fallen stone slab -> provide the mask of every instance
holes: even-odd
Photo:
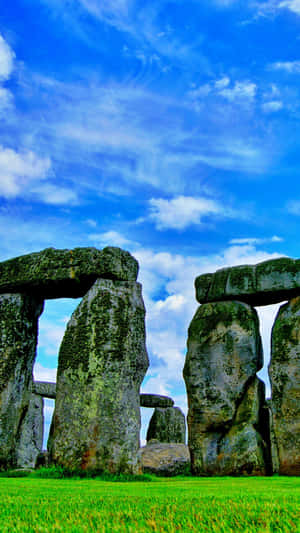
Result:
[[[188,446],[184,444],[172,443],[161,443],[155,440],[151,440],[145,447],[140,448],[139,453],[141,459],[143,471],[145,473],[152,473],[161,476],[174,476],[182,474],[188,474],[190,471],[190,454]]]
[[[51,299],[65,297],[70,297],[74,298],[81,297],[89,290],[97,278],[125,281],[135,281],[138,273],[138,263],[128,252],[115,247],[107,247],[102,250],[91,248],[80,248],[60,250],[53,248],[48,248],[42,251],[22,256],[0,263],[0,293],[37,293],[40,299]]]
[[[204,274],[197,277],[195,281],[196,297],[199,303],[205,303],[229,300],[239,300],[254,306],[259,306],[272,304],[287,300],[300,295],[300,259],[296,260],[285,257],[270,260],[254,265],[242,265],[218,270],[214,273]]]
[[[47,398],[54,399],[56,398],[56,383],[50,382],[38,381],[34,381],[33,384],[32,389],[34,394]]]
[[[153,408],[165,408],[172,407],[174,404],[174,400],[171,398],[166,396],[154,394],[149,394],[143,393],[141,394],[140,395],[140,406],[142,407]]]

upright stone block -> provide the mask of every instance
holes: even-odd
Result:
[[[188,415],[189,443],[193,473],[200,475],[209,475],[266,474],[265,454],[269,453],[260,428],[260,415],[262,411],[264,399],[256,375],[262,364],[262,347],[259,332],[259,325],[256,311],[248,305],[236,301],[203,304],[197,311],[190,325],[188,339],[188,351],[184,368],[184,377],[187,389],[189,410]]]
[[[37,459],[42,450],[43,440],[43,432],[44,422],[43,409],[44,405],[43,396],[32,394],[30,400],[28,409],[20,428],[20,439],[17,446],[17,466],[21,468],[35,468]]]
[[[269,369],[272,391],[271,405],[273,417],[273,429],[278,452],[279,466],[279,473],[285,475],[300,475],[300,296],[283,305],[279,310],[272,331],[271,363]]]
[[[0,299],[0,468],[9,468],[17,465],[17,449],[20,438],[21,425],[27,413],[30,401],[32,378],[32,372],[36,351],[38,326],[37,322],[43,308],[43,303],[27,295],[19,294],[1,294]]]
[[[72,468],[97,469],[112,472],[129,472],[136,473],[140,471],[140,462],[138,457],[140,424],[140,386],[149,364],[145,344],[145,311],[141,293],[141,285],[135,282],[126,282],[98,279],[73,314],[69,322],[60,348],[57,379],[56,402],[48,448],[53,462]]]
[[[166,443],[180,443],[185,444],[186,434],[185,417],[182,411],[177,407],[155,408],[155,410],[150,420],[150,421],[147,433],[147,442],[153,439]]]

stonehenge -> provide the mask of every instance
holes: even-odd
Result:
[[[127,251],[112,247],[101,249],[76,247],[73,251],[50,248],[0,263],[0,470],[15,468],[34,468],[38,463],[43,441],[43,398],[54,398],[55,405],[48,442],[48,455],[50,463],[73,469],[91,469],[116,473],[139,473],[143,470],[168,475],[186,471],[191,466],[193,475],[300,475],[300,260],[281,258],[254,265],[241,265],[198,276],[195,281],[196,298],[200,304],[189,326],[186,357],[183,371],[188,401],[188,447],[186,443],[185,416],[170,397],[153,394],[140,394],[140,388],[149,365],[146,343],[145,312],[141,285],[137,282],[138,262]],[[33,369],[38,339],[38,320],[43,310],[44,300],[63,297],[83,298],[69,319],[59,351],[57,384],[33,380]],[[264,383],[256,376],[264,363],[258,316],[254,307],[284,301],[273,324],[269,372],[272,389],[272,399],[266,399]],[[140,449],[141,406],[154,409],[147,433],[147,445]]]

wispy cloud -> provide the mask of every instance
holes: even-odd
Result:
[[[0,34],[0,81],[4,81],[9,79],[13,70],[14,60],[15,56],[14,52],[8,44]]]
[[[269,243],[276,243],[283,242],[283,238],[282,238],[275,235],[269,238],[235,238],[230,240],[228,244],[236,245],[234,244],[245,245],[252,245],[254,246]]]
[[[281,70],[285,71],[289,73],[294,73],[299,74],[300,72],[300,60],[296,60],[292,61],[276,62],[270,65],[269,68],[273,70]]]

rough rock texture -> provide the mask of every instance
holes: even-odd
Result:
[[[300,475],[300,296],[281,306],[275,321],[272,332],[272,338],[271,363],[269,369],[272,391],[272,399],[271,403],[273,416],[273,425],[279,459],[279,473],[286,475]]]
[[[214,274],[206,274],[198,276],[195,281],[196,295],[196,299],[201,303],[230,300],[240,300],[254,306],[266,305],[288,300],[296,296],[300,295],[300,260],[296,260],[284,257],[277,259],[270,260],[254,265],[244,265],[217,270]]]
[[[185,417],[182,411],[177,407],[169,407],[167,408],[156,408],[150,420],[146,438],[148,442],[154,439],[160,442],[171,443],[181,443],[185,444],[186,440],[186,432]]]
[[[50,382],[38,381],[34,381],[33,383],[32,390],[34,394],[44,397],[52,399],[56,399],[56,383]]]
[[[199,307],[190,325],[188,340],[188,350],[184,370],[184,377],[187,389],[189,410],[188,415],[189,439],[193,472],[198,475],[213,474],[225,475],[248,474],[266,474],[264,454],[268,454],[268,444],[263,442],[260,416],[264,400],[263,387],[256,377],[256,372],[262,367],[262,351],[257,312],[245,303],[231,301],[205,304]]]
[[[174,400],[169,397],[164,396],[155,394],[148,394],[142,393],[144,394],[140,394],[140,403],[141,407],[154,408],[159,407],[163,408],[172,407],[174,404]]]
[[[59,250],[51,248],[38,252],[19,257],[0,263],[0,293],[30,292],[32,295],[35,291],[42,299],[50,299],[64,297],[80,297],[84,295],[98,278],[135,281],[138,273],[138,263],[129,253],[118,248],[112,247],[106,247],[101,251],[94,248],[76,248],[72,250]]]
[[[190,457],[189,448],[185,444],[167,443],[163,443],[153,440],[140,449],[139,453],[141,458],[143,471],[145,473],[151,473],[162,476],[174,476],[182,474],[186,474],[190,472]]]
[[[17,461],[16,450],[20,435],[20,428],[28,409],[31,391],[33,365],[36,353],[37,337],[37,320],[43,309],[43,303],[25,295],[19,294],[2,294],[0,298],[0,468],[16,467]]]
[[[137,283],[106,280],[97,280],[73,314],[68,324],[60,349],[57,378],[57,395],[48,448],[53,462],[72,468],[90,469],[94,468],[112,472],[140,472],[140,466],[137,454],[139,446],[140,418],[140,386],[149,364],[145,344],[145,311],[141,293],[141,285]]]
[[[28,409],[20,428],[20,439],[17,446],[17,466],[21,468],[34,468],[36,465],[37,459],[42,450],[43,440],[43,428],[44,424],[43,409],[44,405],[43,398],[38,395],[32,394],[30,400]]]

